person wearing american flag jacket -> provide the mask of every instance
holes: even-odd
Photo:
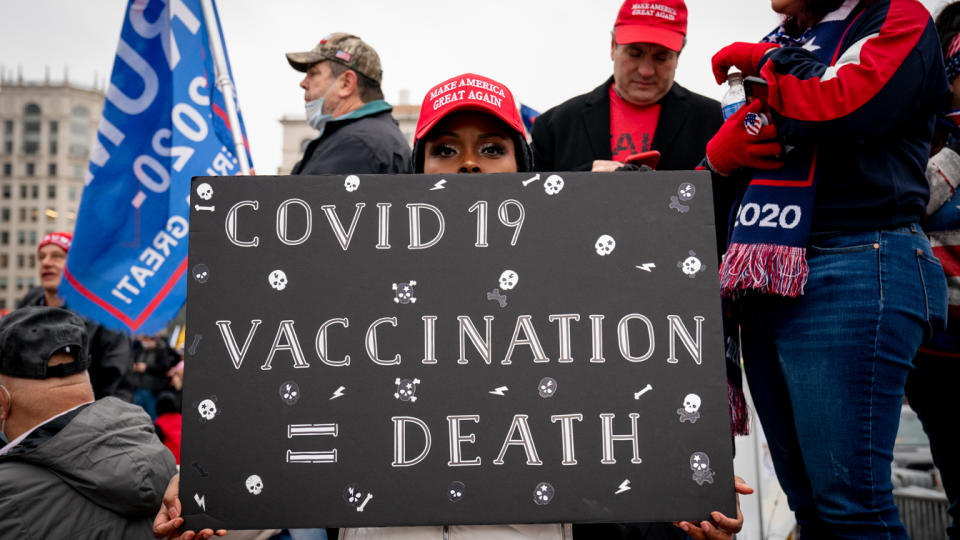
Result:
[[[945,405],[945,397],[955,391],[954,383],[960,375],[960,192],[956,191],[960,183],[960,75],[960,1],[946,6],[936,17],[936,26],[941,38],[946,66],[946,74],[952,90],[950,110],[938,118],[932,148],[932,156],[927,165],[926,175],[930,188],[930,198],[926,212],[927,218],[923,225],[936,255],[943,265],[947,277],[949,298],[947,330],[933,335],[922,344],[914,360],[914,369],[908,377],[905,390],[909,405],[916,411],[929,438],[933,460],[940,472],[943,486],[949,502],[949,513],[952,519],[946,530],[951,539],[960,539],[960,465],[955,461],[960,452],[960,440],[955,433],[956,420]]]
[[[758,43],[733,43],[713,56],[713,71],[720,84],[731,67],[763,81],[752,86],[757,98],[728,119],[707,146],[707,166],[743,188],[732,211],[729,243],[720,270],[722,294],[735,300],[740,323],[744,366],[759,419],[766,434],[777,475],[797,519],[803,538],[908,538],[892,496],[891,464],[905,382],[923,335],[943,327],[946,314],[946,284],[943,271],[919,225],[929,197],[925,173],[936,114],[949,93],[938,36],[928,11],[916,0],[771,0],[772,9],[784,16],[782,24]]]

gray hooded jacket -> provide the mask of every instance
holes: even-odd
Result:
[[[61,539],[129,539],[152,538],[152,523],[169,480],[176,471],[175,459],[156,437],[149,417],[141,408],[108,396],[44,424],[15,447],[0,456],[0,539],[50,540]]]

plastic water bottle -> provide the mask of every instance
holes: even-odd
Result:
[[[743,77],[741,72],[733,72],[728,75],[727,82],[728,88],[721,101],[723,119],[725,120],[737,112],[746,102],[746,96],[743,84]]]

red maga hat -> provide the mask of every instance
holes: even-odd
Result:
[[[55,232],[47,234],[42,238],[37,247],[38,251],[47,244],[54,244],[62,248],[66,252],[68,252],[71,246],[72,240],[72,233],[68,232]]]
[[[510,90],[504,85],[492,79],[471,73],[466,73],[449,79],[436,85],[424,96],[415,133],[415,140],[421,140],[441,119],[455,111],[470,110],[489,113],[498,118],[523,136],[524,130],[521,118]]]
[[[616,43],[621,45],[633,43],[651,43],[661,45],[671,50],[678,51],[682,49],[687,26],[687,9],[684,0],[662,0],[652,1],[626,0],[621,7],[616,20],[614,30]]]

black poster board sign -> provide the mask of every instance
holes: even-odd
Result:
[[[566,522],[703,520],[715,509],[735,516],[732,461],[710,183],[706,172],[659,173],[246,177],[195,178],[192,190],[181,491],[186,527],[240,528]]]

